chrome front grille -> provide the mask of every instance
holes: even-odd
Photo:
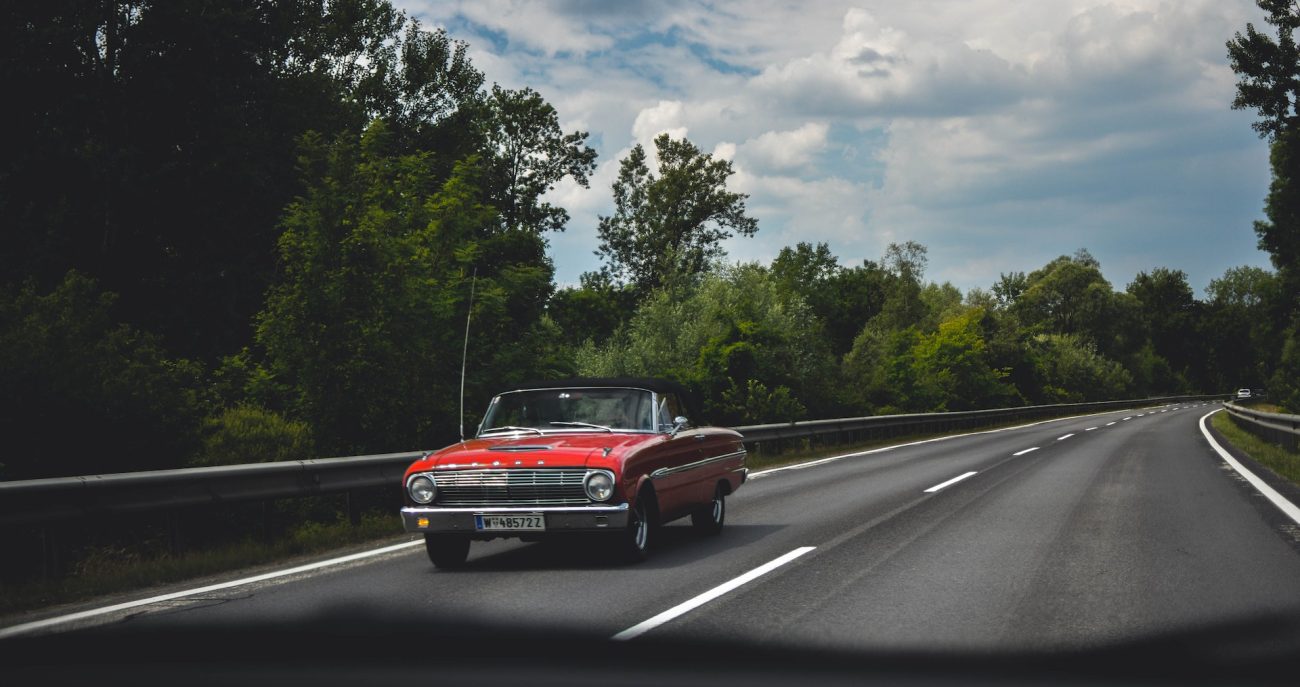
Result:
[[[437,487],[436,504],[446,506],[507,506],[582,505],[591,503],[585,494],[583,483],[587,470],[580,469],[532,469],[478,470],[439,472],[434,475]]]

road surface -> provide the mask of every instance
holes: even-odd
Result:
[[[726,530],[715,538],[700,537],[683,520],[660,529],[652,559],[632,566],[610,564],[590,541],[531,544],[508,540],[474,544],[465,570],[437,571],[417,546],[309,572],[150,604],[94,619],[127,627],[189,627],[231,622],[308,619],[323,612],[383,614],[520,627],[575,629],[636,641],[643,637],[724,638],[773,645],[883,650],[1011,650],[1090,647],[1277,614],[1300,616],[1300,530],[1226,465],[1207,442],[1197,423],[1214,405],[1186,404],[1086,416],[924,442],[758,474],[729,500]]]

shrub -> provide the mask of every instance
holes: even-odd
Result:
[[[203,423],[203,448],[190,464],[194,466],[226,465],[308,459],[314,451],[310,428],[306,423],[289,420],[276,413],[254,405],[243,404],[226,409]]]

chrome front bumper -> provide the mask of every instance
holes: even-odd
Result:
[[[559,507],[555,506],[467,507],[405,507],[400,511],[406,532],[435,533],[462,533],[484,538],[544,535],[560,532],[607,531],[626,528],[628,520],[628,503],[609,506],[577,506]],[[525,531],[516,532],[498,530],[488,531],[477,531],[474,515],[526,513],[544,513],[546,528],[545,532]]]

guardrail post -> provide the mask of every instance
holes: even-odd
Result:
[[[168,510],[165,515],[167,533],[168,537],[169,550],[174,555],[178,554],[182,551],[184,544],[179,511],[175,510]]]
[[[359,526],[361,523],[361,511],[359,501],[353,489],[346,492],[346,506],[350,523],[354,526]]]
[[[269,500],[262,500],[260,503],[262,526],[262,534],[265,541],[269,542],[273,540],[273,520],[274,513],[273,502]]]
[[[41,528],[40,534],[42,569],[42,576],[46,581],[59,576],[61,565],[61,558],[59,554],[59,542],[54,525]]]

